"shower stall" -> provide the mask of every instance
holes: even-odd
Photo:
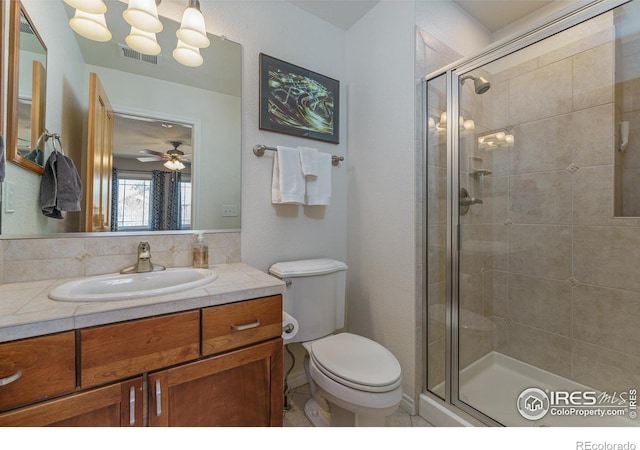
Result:
[[[425,208],[424,228],[425,292],[425,387],[421,399],[430,411],[425,418],[439,425],[438,410],[448,417],[470,417],[489,425],[520,426],[638,426],[635,395],[640,387],[640,1],[593,1],[518,38],[427,76],[423,84]]]

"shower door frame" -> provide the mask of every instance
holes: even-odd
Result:
[[[445,396],[444,403],[459,409],[489,426],[502,426],[504,425],[459,399],[459,342],[458,325],[460,299],[459,294],[459,269],[460,265],[459,248],[460,237],[459,194],[460,185],[459,174],[459,156],[460,78],[485,65],[520,50],[629,2],[638,0],[595,0],[585,4],[579,4],[559,12],[519,36],[499,41],[477,55],[460,60],[426,76],[422,82],[423,96],[428,97],[428,83],[436,78],[446,74],[446,114],[449,119],[447,123],[446,216],[446,258],[445,301],[447,306],[445,321]],[[423,98],[424,102],[422,119],[425,136],[423,147],[423,161],[427,161],[426,154],[427,150],[428,130],[426,107],[428,98]],[[423,237],[425,241],[423,260],[427,261],[428,246],[427,231],[427,212],[425,208]],[[442,402],[441,398],[429,391],[426,369],[422,377],[425,383],[424,393],[437,402]],[[428,329],[428,301],[425,283],[424,302],[424,327]],[[425,331],[424,368],[428,365],[428,348]],[[424,190],[426,195],[428,187],[428,177],[425,175]],[[427,266],[423,275],[427,279]]]

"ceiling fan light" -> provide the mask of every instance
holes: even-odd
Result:
[[[111,40],[112,34],[107,28],[106,21],[104,14],[91,14],[80,10],[76,10],[74,17],[70,19],[69,23],[71,28],[78,34],[88,39],[100,42],[105,42]]]
[[[131,27],[130,34],[125,39],[126,44],[133,49],[141,53],[148,55],[156,55],[161,52],[161,48],[157,42],[155,33],[151,33],[138,29],[135,27]]]
[[[173,50],[173,57],[180,63],[186,66],[191,67],[197,67],[203,64],[203,58],[200,54],[199,49],[183,42],[184,41],[178,40],[177,48]]]
[[[144,31],[152,33],[157,33],[163,30],[163,26],[159,19],[156,2],[155,0],[129,0],[128,8],[123,13],[124,20],[131,26]]]
[[[105,3],[101,0],[64,0],[65,3],[74,8],[82,11],[87,13],[96,14],[104,14],[107,10]]]
[[[204,48],[209,46],[210,42],[207,35],[204,16],[200,10],[200,5],[199,0],[189,0],[189,4],[183,14],[180,28],[176,33],[178,38],[185,43],[198,48]]]
[[[172,170],[177,171],[181,170],[185,168],[185,165],[180,161],[176,159],[172,159],[167,161],[162,165],[168,169]]]

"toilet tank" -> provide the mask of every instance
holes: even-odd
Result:
[[[320,258],[276,263],[270,267],[269,272],[287,283],[286,291],[283,296],[283,309],[297,320],[299,325],[298,334],[287,343],[309,341],[326,336],[339,329],[344,327],[345,311],[345,286],[347,265],[342,262],[326,258]]]

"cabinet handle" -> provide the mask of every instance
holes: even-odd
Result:
[[[132,426],[135,424],[135,387],[131,387],[130,390],[130,395],[129,404],[130,408],[129,415],[130,415],[129,420],[129,425]]]
[[[8,377],[4,378],[0,378],[0,386],[2,386],[7,385],[16,381],[22,377],[22,371],[20,370]]]
[[[156,416],[160,417],[162,413],[161,400],[161,387],[160,380],[156,380],[155,385],[156,405]]]
[[[229,327],[234,331],[241,331],[245,330],[259,327],[261,324],[259,320],[256,320],[255,322],[243,325],[237,325],[233,324]]]

